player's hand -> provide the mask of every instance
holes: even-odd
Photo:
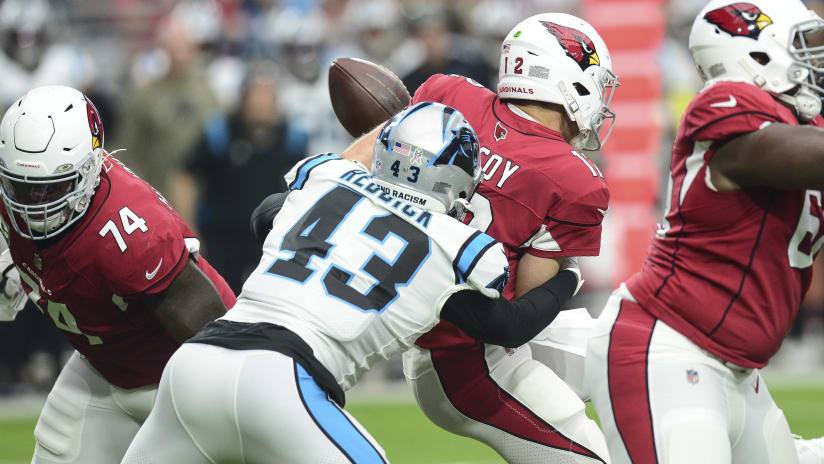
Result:
[[[561,262],[560,269],[561,271],[566,270],[573,272],[576,276],[578,282],[575,290],[573,296],[577,295],[584,282],[580,269],[579,262],[577,257],[565,257]]]
[[[0,257],[0,263],[3,267],[2,274],[0,274],[0,321],[10,321],[14,320],[18,312],[25,308],[26,296],[21,283],[19,272],[11,260],[9,251],[7,249]]]

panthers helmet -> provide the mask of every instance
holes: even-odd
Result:
[[[700,74],[708,85],[720,81],[738,81],[754,84],[796,109],[799,118],[806,121],[815,117],[821,112],[822,80],[824,72],[824,46],[812,46],[807,42],[813,34],[824,31],[824,21],[798,0],[751,0],[744,2],[729,0],[711,0],[699,13],[693,24],[689,40],[689,47]]]
[[[10,107],[0,123],[0,192],[13,227],[23,237],[35,240],[52,237],[65,230],[85,213],[99,180],[103,154],[103,128],[98,111],[89,99],[79,91],[65,86],[43,86],[31,90]]]
[[[618,77],[613,73],[610,54],[604,41],[593,27],[585,21],[572,15],[557,13],[545,13],[530,17],[517,24],[505,38],[502,45],[497,92],[501,99],[518,99],[553,103],[563,106],[569,119],[577,124],[579,131],[569,142],[576,149],[590,151],[599,150],[606,142],[614,125],[615,113],[609,108],[615,89],[619,86]]]
[[[373,150],[372,177],[374,181],[387,193],[410,202],[424,209],[453,215],[460,218],[468,208],[468,202],[480,181],[482,172],[479,166],[479,143],[475,132],[459,111],[449,106],[432,102],[421,102],[402,111],[387,122],[380,132]]]

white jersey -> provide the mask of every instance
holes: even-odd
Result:
[[[508,277],[509,270],[502,246],[490,237],[446,215],[427,211],[382,191],[360,164],[329,154],[306,159],[297,164],[285,177],[291,192],[264,243],[262,261],[245,283],[235,306],[222,318],[245,323],[266,322],[286,327],[301,337],[344,390],[350,389],[377,359],[386,359],[406,349],[438,322],[441,307],[450,295],[462,289],[475,289],[492,298],[498,297]]]

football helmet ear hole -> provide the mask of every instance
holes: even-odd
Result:
[[[749,54],[752,59],[763,66],[766,66],[771,60],[768,54],[763,52],[752,52]]]
[[[584,85],[579,82],[575,82],[573,85],[577,92],[580,96],[586,96],[591,95],[589,91]]]

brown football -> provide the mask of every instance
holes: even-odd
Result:
[[[403,83],[393,72],[384,67],[368,61],[354,58],[337,58],[331,63],[328,78],[329,92],[333,108],[338,119],[346,130],[354,137],[358,137],[372,129],[406,107],[410,101],[410,95]]]

